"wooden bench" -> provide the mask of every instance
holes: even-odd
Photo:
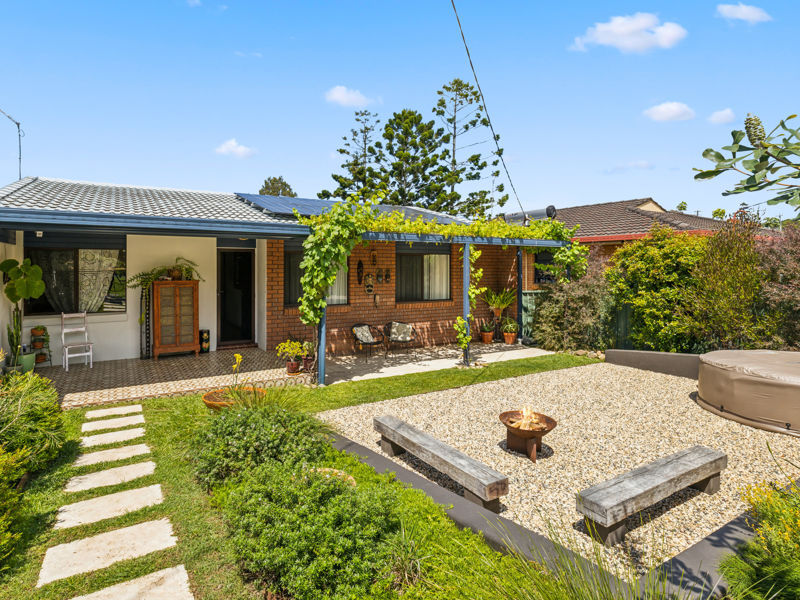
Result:
[[[585,516],[587,526],[607,547],[622,541],[627,531],[625,523],[626,518],[668,497],[675,492],[690,486],[707,494],[715,494],[719,489],[721,471],[727,467],[727,454],[702,446],[695,446],[658,460],[609,480],[590,487],[577,494],[577,511]]]
[[[500,506],[499,497],[508,494],[508,477],[421,431],[393,416],[386,415],[373,418],[374,429],[381,434],[381,449],[391,457],[407,451],[451,478],[464,487],[464,497],[494,512],[499,512]]]

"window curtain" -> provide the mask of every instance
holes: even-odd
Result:
[[[45,284],[45,296],[52,307],[55,311],[68,313],[75,312],[74,300],[75,278],[74,250],[70,249],[58,250],[43,250],[31,249],[30,254],[32,263],[41,267],[43,272],[43,280]]]
[[[120,249],[82,249],[78,250],[79,258],[79,280],[78,311],[91,313],[101,312],[119,259]]]
[[[422,299],[422,278],[423,263],[421,255],[398,254],[396,258],[396,299],[400,301],[413,301]]]
[[[328,305],[347,304],[348,298],[348,291],[347,287],[348,280],[346,267],[342,266],[338,270],[334,284],[329,287],[326,300]]]
[[[450,255],[424,255],[424,299],[437,300],[450,298],[450,278],[449,274],[450,260]]]
[[[290,306],[297,305],[302,294],[301,287],[301,274],[300,264],[302,260],[302,253],[296,252],[286,252],[284,256],[284,304]]]

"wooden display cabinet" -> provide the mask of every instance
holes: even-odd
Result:
[[[193,352],[198,355],[200,350],[198,306],[198,281],[155,281],[152,285],[152,297],[154,332],[153,356],[157,360],[160,354],[170,353]]]

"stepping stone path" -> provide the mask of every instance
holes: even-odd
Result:
[[[106,568],[120,561],[133,559],[175,546],[178,542],[168,518],[162,518],[112,530],[49,548],[45,554],[37,585],[41,587],[58,580]],[[160,483],[103,495],[65,505],[58,510],[55,529],[67,529],[126,515],[163,502],[163,493]],[[111,586],[73,600],[193,600],[185,567],[178,565]],[[155,464],[151,459],[131,464],[114,467],[72,477],[65,486],[65,492],[76,492],[129,482],[154,473]],[[87,422],[82,425],[82,433],[145,424],[141,404],[107,409],[93,410],[86,413]],[[150,454],[150,448],[141,442],[115,448],[84,453],[76,459],[74,466],[81,467],[113,462]],[[138,427],[81,437],[82,447],[89,447],[135,440],[144,435],[144,427]]]

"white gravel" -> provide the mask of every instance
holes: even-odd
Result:
[[[624,543],[604,552],[615,565],[632,565],[640,572],[684,550],[742,513],[746,508],[740,497],[745,486],[766,481],[783,481],[782,472],[767,450],[768,441],[776,457],[794,459],[800,457],[800,439],[751,428],[714,415],[699,407],[691,397],[696,390],[696,381],[603,363],[595,364],[323,412],[321,416],[349,439],[380,452],[378,435],[372,428],[372,416],[392,414],[509,476],[510,492],[503,500],[503,516],[546,535],[549,524],[576,541],[578,551],[592,559],[592,547],[575,507],[575,494],[580,490],[697,443],[728,453],[729,465],[722,475],[721,490],[712,497],[689,489],[678,493],[628,521],[629,532]],[[505,450],[505,429],[498,419],[499,412],[529,406],[558,420],[558,427],[546,436],[536,464],[522,456]],[[459,492],[458,485],[407,454],[391,459]]]

